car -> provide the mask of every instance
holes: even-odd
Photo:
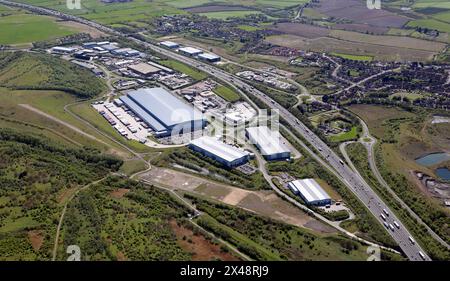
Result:
[[[387,222],[383,222],[384,226],[387,228],[389,228],[389,224]]]
[[[424,261],[426,259],[425,255],[420,251],[418,252],[420,256]]]
[[[385,222],[386,220],[386,216],[385,215],[381,213],[380,216]]]
[[[414,245],[415,244],[415,240],[410,236],[409,237],[409,241],[412,242],[410,243]]]
[[[394,226],[391,224],[389,224],[389,228],[393,231],[395,230]]]
[[[392,223],[399,229],[400,229],[400,225],[395,221]]]
[[[385,216],[389,216],[389,212],[385,209],[383,209],[383,212],[387,215]]]

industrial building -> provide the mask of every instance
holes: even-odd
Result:
[[[179,51],[180,52],[185,55],[193,57],[203,53],[201,50],[191,47],[183,47],[185,48],[180,48]]]
[[[322,206],[331,204],[332,202],[330,197],[314,179],[302,179],[300,180],[296,180],[288,183],[289,189],[295,194],[300,196],[305,202],[305,203],[309,205]]]
[[[57,54],[69,54],[75,52],[76,50],[75,48],[65,47],[56,46],[51,48],[51,52]]]
[[[161,44],[159,45],[166,47],[166,48],[175,49],[179,47],[179,44],[171,41],[163,41],[159,43]]]
[[[206,61],[211,63],[218,62],[221,60],[221,57],[217,55],[209,53],[203,53],[197,56],[201,60]]]
[[[161,69],[158,68],[153,66],[146,63],[141,63],[137,64],[128,66],[129,69],[138,74],[144,76],[150,76],[157,73],[161,72]]]
[[[115,55],[119,55],[128,57],[139,56],[140,54],[140,52],[136,50],[129,48],[122,48],[118,49],[115,49],[110,52]]]
[[[189,148],[215,160],[216,161],[229,168],[232,168],[246,163],[249,159],[249,153],[245,151],[220,141],[215,138],[207,136],[205,136],[192,140],[189,144]]]
[[[192,106],[185,103],[171,94],[163,88],[144,88],[132,91],[125,96],[120,97],[120,100],[141,119],[154,130],[156,137],[162,137],[169,136],[173,133],[178,134],[191,132],[202,129],[206,126],[206,122],[201,113]]]
[[[251,127],[246,129],[246,134],[251,143],[256,145],[259,150],[266,160],[281,160],[290,158],[290,152],[288,148],[282,142],[282,138],[278,132],[271,131],[267,126],[260,126],[258,127]]]

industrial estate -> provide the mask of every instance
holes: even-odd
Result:
[[[393,1],[384,9],[369,9],[362,0],[310,1],[114,1],[86,0],[75,10],[48,2],[0,0],[0,215],[0,260],[68,260],[69,247],[79,246],[82,260],[169,260],[236,261],[323,260],[450,261],[450,50],[450,7],[446,1]],[[18,21],[21,25],[9,30]]]

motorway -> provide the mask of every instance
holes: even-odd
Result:
[[[384,221],[380,216],[385,209],[388,213],[387,220],[388,224],[394,224],[394,220],[399,224],[399,228],[387,229],[388,232],[398,244],[402,250],[409,259],[414,261],[431,260],[418,244],[409,242],[410,234],[401,222],[389,208],[378,196],[358,173],[356,173],[344,163],[345,162],[316,135],[302,123],[290,112],[262,92],[249,85],[235,76],[211,65],[205,64],[172,51],[130,36],[88,20],[59,12],[26,4],[0,0],[0,3],[11,6],[21,7],[32,11],[82,23],[98,29],[107,33],[126,38],[153,51],[182,62],[203,71],[256,97],[271,108],[276,109],[287,124],[300,135],[316,149],[321,157],[335,170],[340,180],[353,192],[382,225]],[[420,256],[419,252],[423,253],[423,257]]]

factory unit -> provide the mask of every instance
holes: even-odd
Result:
[[[155,137],[162,137],[170,136],[172,133],[177,134],[191,132],[202,129],[206,126],[206,122],[201,113],[192,106],[181,101],[163,88],[144,88],[132,91],[125,96],[120,97],[121,101],[140,118],[155,131]]]
[[[189,148],[206,156],[215,160],[228,168],[232,168],[246,163],[249,159],[249,153],[240,149],[220,141],[215,138],[207,136],[205,136],[192,140],[189,144]]]
[[[332,201],[330,197],[317,182],[313,179],[302,179],[300,180],[296,180],[288,183],[289,189],[295,194],[301,197],[305,202],[305,203],[309,205],[320,206],[331,205]]]
[[[193,57],[203,53],[201,50],[191,47],[182,47],[184,48],[180,48],[179,51],[180,52],[185,55]]]
[[[290,158],[290,152],[288,148],[282,142],[282,138],[278,132],[271,131],[267,126],[260,126],[258,127],[251,127],[246,129],[246,135],[252,144],[255,144],[262,154],[266,160],[281,160]]]
[[[159,43],[161,44],[160,45],[167,48],[171,49],[175,49],[179,47],[179,44],[171,41],[163,41]]]
[[[197,56],[201,60],[206,61],[211,63],[218,62],[221,60],[221,57],[217,55],[209,53],[203,53]]]
[[[128,66],[128,68],[137,74],[147,77],[158,73],[162,70],[158,68],[153,66],[146,63],[139,63],[137,64]]]
[[[69,54],[75,52],[76,50],[75,48],[65,47],[56,46],[51,48],[51,52],[57,54]]]

